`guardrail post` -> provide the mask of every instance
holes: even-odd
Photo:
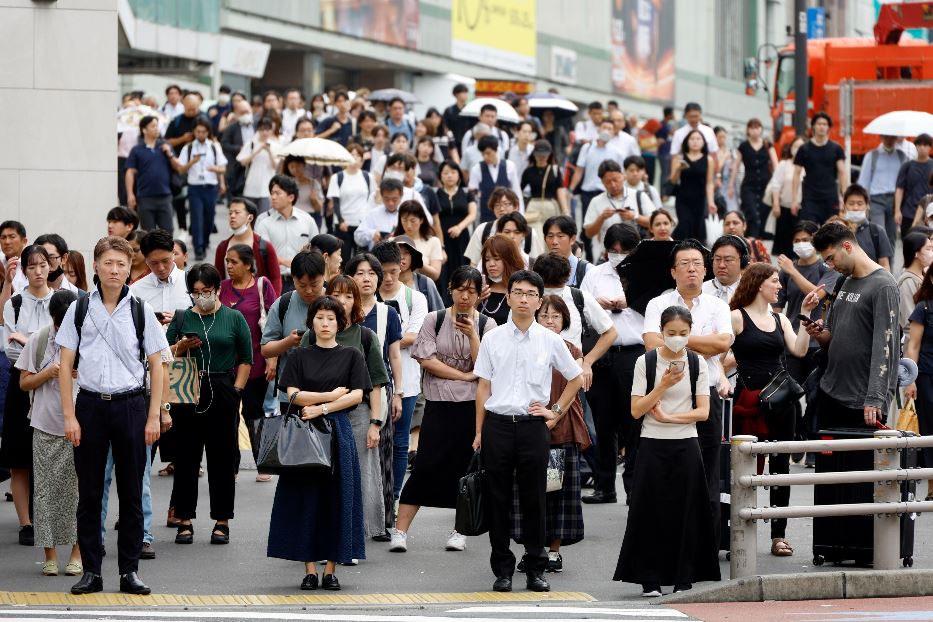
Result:
[[[877,570],[889,570],[899,568],[900,552],[900,516],[896,514],[875,514],[874,519],[874,538],[873,567]],[[900,486],[898,481],[893,479],[874,483],[874,503],[900,502]],[[892,470],[900,468],[900,449],[874,449],[874,470]],[[874,438],[883,438],[898,437],[900,433],[896,430],[879,430],[874,433]]]
[[[757,458],[754,454],[738,451],[741,445],[758,441],[757,437],[745,435],[732,436],[731,451],[730,555],[730,574],[732,579],[757,575],[757,532],[755,520],[740,519],[739,512],[744,508],[752,508],[757,506],[757,488],[739,485],[739,477],[755,475]]]

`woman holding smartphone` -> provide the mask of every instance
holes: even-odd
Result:
[[[736,337],[731,348],[737,362],[739,381],[733,408],[736,433],[754,434],[767,440],[781,441],[794,439],[795,417],[794,403],[790,403],[780,412],[762,412],[758,407],[758,394],[778,372],[787,368],[785,348],[790,355],[801,359],[807,355],[809,337],[803,320],[795,336],[791,322],[784,315],[773,312],[772,306],[777,304],[782,287],[777,268],[771,264],[756,262],[746,268],[730,303],[732,328]],[[786,519],[771,520],[772,556],[791,556],[794,548],[785,539]],[[804,297],[800,309],[803,317],[808,318],[819,302],[823,286],[819,285]],[[788,474],[790,454],[771,455],[768,461],[771,473]],[[785,507],[789,504],[790,488],[772,486],[770,490],[771,506]]]
[[[689,590],[695,581],[718,581],[720,577],[718,555],[719,543],[714,540],[713,521],[695,423],[707,420],[709,412],[709,386],[706,361],[686,348],[693,321],[690,312],[682,306],[671,306],[663,311],[660,318],[663,346],[638,358],[635,365],[632,392],[632,416],[641,421],[641,437],[630,497],[631,501],[625,535],[613,580],[642,584],[644,598],[662,596],[662,585],[674,585],[674,592]]]

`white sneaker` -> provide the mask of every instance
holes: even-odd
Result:
[[[455,530],[450,532],[445,548],[448,551],[462,551],[465,549],[466,537]]]
[[[396,529],[391,537],[389,552],[407,552],[407,533]]]

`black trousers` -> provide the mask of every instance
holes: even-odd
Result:
[[[875,426],[870,426],[865,423],[863,408],[849,408],[819,388],[817,411],[817,429],[848,428],[860,428],[875,429]]]
[[[709,418],[705,421],[697,422],[697,431],[704,467],[710,504],[713,518],[714,542],[720,542],[721,531],[720,504],[720,455],[723,429],[722,422],[722,401],[718,393],[718,387],[710,386],[710,395]]]
[[[924,373],[920,373],[917,378],[916,382],[917,392],[916,407],[920,434],[925,436],[933,434],[933,375]],[[920,450],[920,455],[922,466],[926,468],[933,468],[933,448],[924,448]]]
[[[789,441],[794,440],[797,408],[793,405],[783,412],[777,413],[768,413],[765,418],[768,429],[767,441]],[[791,454],[784,453],[780,454],[768,454],[769,471],[772,474],[788,474]],[[770,486],[770,504],[774,507],[785,507],[789,506],[790,486]],[[785,538],[787,519],[773,519],[771,523],[771,538]],[[796,357],[788,357],[789,360]],[[799,402],[795,405],[799,407]]]
[[[118,562],[120,575],[137,571],[143,538],[142,483],[144,470],[148,465],[144,431],[147,418],[146,398],[142,395],[127,399],[108,401],[79,392],[75,406],[75,414],[81,429],[80,443],[74,450],[75,467],[78,479],[79,500],[77,510],[77,528],[78,542],[85,571],[100,574],[102,561],[101,512],[105,469],[108,453],[112,448],[119,505],[120,527],[118,534]]]
[[[550,445],[550,433],[543,418],[524,419],[515,422],[509,417],[487,412],[482,429],[482,459],[486,474],[486,491],[490,498],[486,506],[490,512],[490,524],[489,538],[491,546],[490,564],[495,577],[511,577],[514,573],[516,560],[510,549],[511,515],[513,500],[513,481],[517,483],[522,520],[521,527],[525,552],[526,573],[542,573],[547,565],[546,540],[546,475]]]
[[[593,415],[597,438],[595,480],[595,491],[616,495],[615,480],[620,439],[626,450],[625,465],[622,480],[626,495],[630,491],[634,466],[634,456],[640,429],[631,416],[631,394],[635,361],[646,351],[640,344],[610,350],[593,369],[593,384],[587,396]]]
[[[349,226],[346,232],[342,231],[339,226],[338,226],[333,229],[333,235],[342,240],[343,244],[341,250],[343,265],[346,265],[352,257],[357,246],[354,239],[354,234],[358,227]]]
[[[210,499],[210,515],[213,520],[228,520],[234,518],[235,484],[235,470],[239,453],[238,444],[239,398],[233,387],[233,375],[201,377],[201,392],[198,406],[181,406],[173,419],[176,436],[179,445],[176,458],[173,491],[176,519],[187,520],[196,518],[199,466],[206,449],[208,481]]]
[[[241,395],[242,401],[242,413],[250,439],[251,449],[254,460],[258,465],[258,457],[263,423],[265,415],[264,410],[264,402],[268,384],[265,375],[248,380]],[[239,466],[240,452],[236,451],[237,466]],[[267,473],[260,469],[259,473]]]

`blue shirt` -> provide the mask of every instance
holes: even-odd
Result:
[[[624,171],[624,157],[618,150],[608,144],[602,147],[601,148],[595,141],[584,146],[580,152],[576,164],[584,169],[584,175],[579,190],[590,192],[604,192],[605,188],[598,174],[599,165],[605,160],[610,159],[617,161]]]
[[[390,117],[385,118],[385,125],[389,132],[389,139],[397,133],[401,133],[407,136],[410,144],[412,144],[414,139],[414,131],[412,125],[407,119],[403,118],[400,124],[396,125]]]
[[[342,124],[340,128],[334,133],[326,137],[346,147],[352,135],[352,122],[349,116],[347,122]],[[320,134],[328,130],[336,123],[340,122],[336,116],[332,116],[324,119],[315,127],[315,134]]]
[[[393,386],[394,377],[391,371],[391,367],[389,359],[389,346],[401,340],[402,336],[401,322],[398,314],[392,307],[388,307],[388,313],[386,327],[385,341],[383,344],[383,354],[384,362],[389,378],[389,387]],[[364,319],[363,326],[371,330],[378,335],[377,307],[379,303],[376,303]]]
[[[126,162],[126,168],[137,170],[135,196],[140,197],[157,197],[171,194],[170,184],[171,168],[169,159],[162,151],[163,140],[159,139],[151,149],[142,141],[131,149]]]

